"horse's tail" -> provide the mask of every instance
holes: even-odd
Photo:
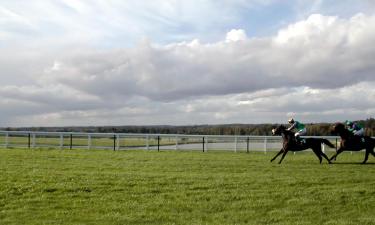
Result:
[[[325,144],[332,148],[336,148],[335,147],[329,140],[325,139],[321,139],[321,143]]]

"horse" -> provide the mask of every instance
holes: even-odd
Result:
[[[304,139],[305,141],[301,143],[296,142],[294,132],[288,130],[282,125],[281,125],[276,128],[272,130],[272,134],[275,135],[281,135],[283,140],[283,146],[279,152],[270,160],[271,162],[275,160],[280,154],[283,154],[279,162],[279,164],[280,164],[288,152],[289,151],[294,151],[292,152],[305,150],[311,148],[312,150],[318,158],[321,164],[322,162],[322,157],[323,157],[329,162],[327,163],[331,163],[331,162],[327,155],[322,151],[321,146],[322,143],[327,145],[332,148],[336,147],[329,141],[329,140],[321,138],[306,138]]]
[[[375,145],[375,139],[372,138],[367,136],[356,136],[348,130],[346,129],[344,124],[340,123],[335,123],[332,128],[332,132],[339,135],[341,139],[339,150],[338,148],[336,152],[330,159],[331,160],[336,159],[337,155],[338,155],[344,151],[359,151],[363,149],[366,149],[364,161],[361,163],[364,164],[367,162],[370,153],[375,157],[374,149]]]

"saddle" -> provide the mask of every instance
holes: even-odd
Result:
[[[355,135],[351,136],[347,139],[346,138],[346,142],[345,146],[348,148],[358,148],[358,147],[362,148],[366,143],[366,138],[363,136],[353,136]]]
[[[365,136],[360,136],[352,135],[350,139],[349,140],[354,143],[365,143],[366,141]]]

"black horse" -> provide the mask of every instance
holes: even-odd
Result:
[[[282,125],[281,125],[276,128],[272,130],[273,135],[281,135],[283,140],[283,146],[281,150],[276,154],[276,156],[271,159],[271,162],[275,160],[280,154],[283,154],[281,160],[280,159],[279,164],[281,163],[288,151],[300,151],[305,150],[311,148],[320,161],[321,164],[322,162],[322,156],[330,163],[331,163],[329,158],[327,156],[322,150],[321,147],[322,142],[332,148],[336,147],[330,142],[326,139],[320,138],[306,138],[305,137],[304,142],[298,143],[295,138],[294,132],[288,130]]]
[[[370,153],[375,157],[374,149],[375,145],[375,139],[372,138],[367,136],[357,136],[353,135],[350,131],[346,129],[344,124],[340,123],[337,123],[333,125],[333,127],[332,132],[339,135],[341,138],[340,146],[338,150],[336,152],[330,159],[331,160],[336,159],[337,155],[338,155],[344,151],[359,151],[363,149],[366,149],[364,161],[362,162],[363,164],[367,162]]]

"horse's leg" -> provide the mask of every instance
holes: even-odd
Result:
[[[369,154],[370,154],[371,150],[371,148],[366,148],[365,157],[363,162],[361,163],[364,164],[367,162]]]
[[[272,162],[281,154],[283,154],[281,153],[285,150],[282,149],[269,161]]]
[[[312,149],[314,153],[318,158],[320,162],[321,165],[322,162],[322,158],[321,154],[322,152],[320,148],[315,148],[317,149],[314,148]]]
[[[322,157],[323,157],[327,160],[330,165],[331,163],[331,162],[327,155],[322,151],[321,146],[320,144],[318,147],[317,145],[316,152],[313,148],[313,151],[318,157],[320,161],[321,164],[322,162]]]
[[[321,152],[321,154],[328,162],[330,165],[332,163],[328,157],[324,152]]]
[[[336,151],[336,152],[330,159],[331,162],[334,158],[336,161],[337,156],[344,151],[341,147]]]
[[[283,154],[279,162],[280,165],[282,161],[286,155],[288,151],[289,150],[285,149]]]

